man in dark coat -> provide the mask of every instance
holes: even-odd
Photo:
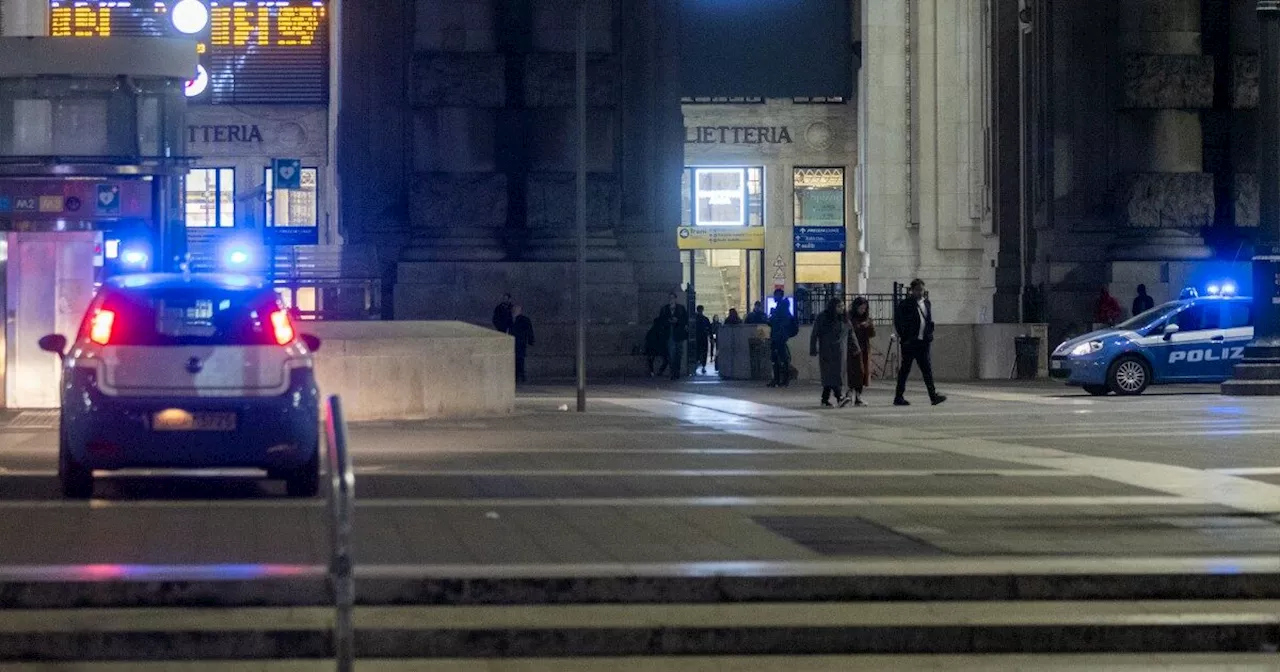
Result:
[[[781,288],[774,291],[775,307],[769,317],[771,353],[774,367],[773,378],[768,387],[788,387],[790,380],[791,358],[788,341],[798,333],[798,323],[793,313],[791,304]]]
[[[504,293],[499,304],[494,308],[492,322],[495,329],[503,333],[509,333],[513,323],[513,308],[512,297],[510,293]]]
[[[645,352],[649,377],[660,376],[667,371],[669,364],[669,351],[667,339],[667,327],[660,317],[654,320],[645,337]],[[655,364],[658,360],[662,364],[655,371]]]
[[[768,317],[763,308],[763,304],[759,301],[754,302],[752,310],[748,314],[745,320],[745,324],[768,324]]]
[[[1147,292],[1147,288],[1144,283],[1137,286],[1137,295],[1132,304],[1132,315],[1136,316],[1148,310],[1154,308],[1155,303],[1153,298]]]
[[[669,296],[669,303],[663,306],[658,317],[665,326],[669,360],[671,369],[671,380],[677,380],[681,378],[682,365],[686,356],[686,349],[689,336],[688,326],[689,318],[687,310],[684,305],[679,304],[677,293],[671,292]]]
[[[901,365],[898,376],[894,405],[899,406],[909,405],[904,396],[907,379],[913,362],[919,367],[931,401],[934,406],[946,401],[946,396],[939,394],[935,388],[931,364],[931,344],[933,340],[935,327],[932,316],[931,304],[926,296],[924,281],[917,278],[910,283],[908,296],[896,308],[895,325],[901,344]]]
[[[699,366],[698,373],[705,374],[710,351],[712,324],[705,314],[705,307],[699,304],[696,308],[694,333],[695,341],[695,361]]]
[[[852,402],[852,396],[844,396],[843,392],[846,364],[846,353],[849,336],[848,325],[844,313],[842,299],[832,297],[828,300],[824,310],[816,316],[812,329],[810,347],[811,356],[818,356],[822,387],[821,404],[825,407],[831,407],[831,394],[834,393],[836,403],[843,407]]]
[[[527,382],[525,367],[527,348],[535,343],[533,328],[530,319],[522,313],[522,306],[514,305],[512,309],[512,324],[509,331],[515,341],[516,380],[519,384]]]

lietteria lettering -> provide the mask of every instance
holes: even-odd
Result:
[[[788,126],[699,126],[685,128],[685,142],[691,144],[790,144],[793,142]]]
[[[222,144],[227,143],[263,143],[263,137],[259,125],[210,125],[188,126],[188,142],[195,143]]]

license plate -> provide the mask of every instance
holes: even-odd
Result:
[[[152,425],[153,431],[234,431],[236,427],[236,413],[193,413],[171,409],[154,414]]]
[[[1051,369],[1059,370],[1065,368],[1065,362],[1061,361],[1055,361],[1051,362]]]

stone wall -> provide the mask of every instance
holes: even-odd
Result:
[[[986,253],[991,233],[991,176],[988,172],[987,139],[990,116],[986,63],[989,36],[984,26],[984,3],[968,0],[904,3],[899,0],[862,0],[863,64],[859,76],[860,136],[863,199],[859,206],[859,221],[865,237],[865,287],[870,292],[891,292],[892,283],[919,277],[928,282],[939,322],[967,323],[990,322],[994,278],[986,270],[991,257]]]

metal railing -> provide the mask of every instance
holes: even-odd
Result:
[[[823,311],[829,298],[839,298],[843,300],[847,309],[856,297],[861,296],[868,300],[870,316],[879,325],[893,325],[895,316],[895,307],[905,296],[905,292],[895,284],[895,293],[890,293],[857,295],[853,294],[818,292],[811,292],[797,298],[797,317],[802,324],[812,323],[819,313]]]
[[[355,596],[355,584],[351,546],[355,478],[347,442],[347,431],[340,398],[335,395],[328,398],[326,411],[326,425],[327,443],[326,452],[330,489],[327,497],[330,516],[331,548],[329,575],[336,612],[334,631],[334,643],[337,672],[352,672],[354,665],[354,634],[353,615]]]

